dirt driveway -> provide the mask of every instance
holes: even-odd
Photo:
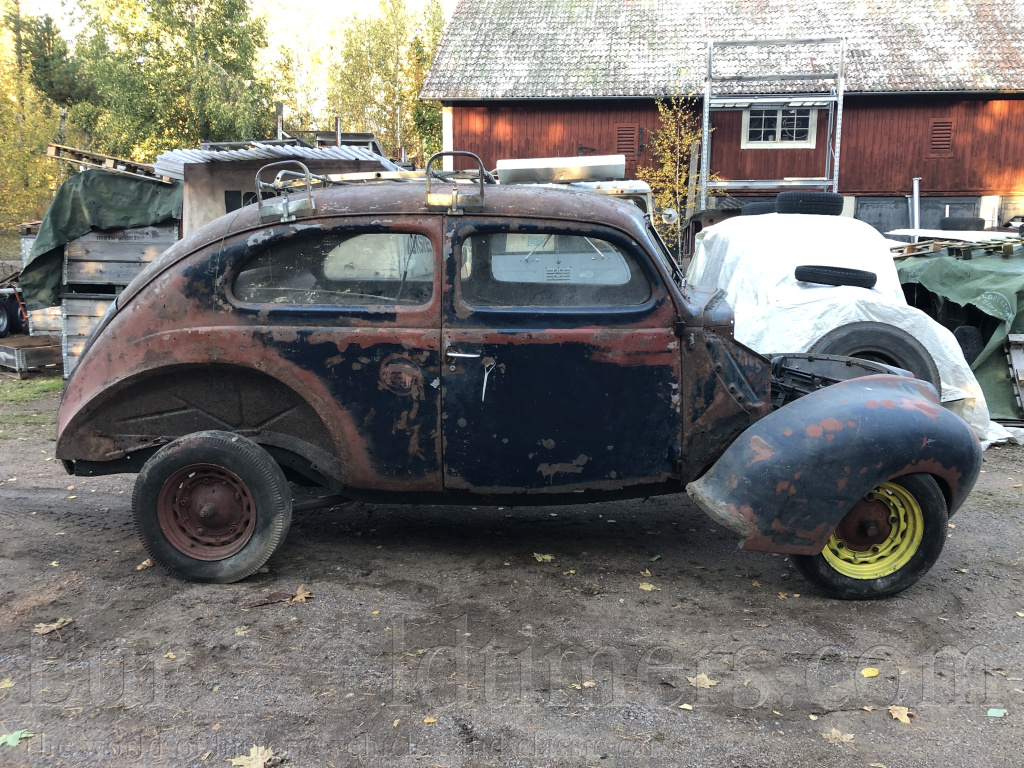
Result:
[[[1024,741],[1024,449],[988,450],[982,478],[966,507],[953,519],[944,553],[928,577],[903,595],[881,602],[837,602],[816,595],[784,557],[740,552],[731,537],[681,496],[573,507],[508,509],[356,505],[297,515],[288,540],[263,574],[229,586],[192,586],[169,578],[159,567],[136,570],[146,558],[130,523],[131,476],[71,478],[52,457],[58,382],[30,385],[3,379],[0,393],[0,737],[25,729],[35,735],[0,749],[2,766],[221,766],[259,746],[284,754],[290,766],[919,766],[1020,766]],[[253,603],[294,595],[303,585],[314,595],[304,602]],[[73,622],[43,635],[32,629],[62,619]],[[909,724],[893,718],[890,705],[907,707]]]

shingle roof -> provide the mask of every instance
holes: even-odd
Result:
[[[660,97],[703,90],[707,41],[842,36],[847,39],[846,92],[985,91],[1024,91],[1024,0],[460,0],[420,95],[429,100],[544,98]],[[717,59],[716,74],[747,74],[815,65],[822,71],[833,68],[825,49],[802,49],[801,61],[786,62],[760,48]],[[765,91],[765,86],[747,87],[748,91]]]

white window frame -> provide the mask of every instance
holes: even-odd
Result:
[[[808,134],[808,139],[803,141],[748,141],[749,129],[750,109],[743,110],[742,116],[741,139],[741,149],[814,149],[816,144],[816,128],[818,109],[810,107]],[[778,114],[777,121],[778,130],[781,130],[782,114],[783,109],[809,109],[805,107],[782,107],[775,110]],[[765,108],[756,108],[763,111]]]

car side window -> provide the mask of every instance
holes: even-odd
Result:
[[[651,285],[629,252],[608,241],[593,236],[565,233],[485,233],[473,234],[462,242],[461,292],[463,300],[472,306],[578,307],[643,305],[651,298]]]
[[[433,296],[434,254],[430,239],[420,234],[390,232],[334,234],[313,238],[297,238],[276,243],[245,264],[234,281],[233,293],[238,300],[246,303],[311,305],[426,304]]]

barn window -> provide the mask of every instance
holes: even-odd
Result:
[[[815,148],[817,110],[809,108],[790,108],[761,108],[744,110],[742,122],[741,149],[769,148]]]
[[[928,157],[932,158],[951,157],[954,153],[955,121],[948,119],[931,119],[930,124]]]
[[[623,154],[627,156],[638,156],[639,152],[639,142],[640,128],[639,124],[630,123],[632,124],[614,124],[615,136],[615,154]]]

